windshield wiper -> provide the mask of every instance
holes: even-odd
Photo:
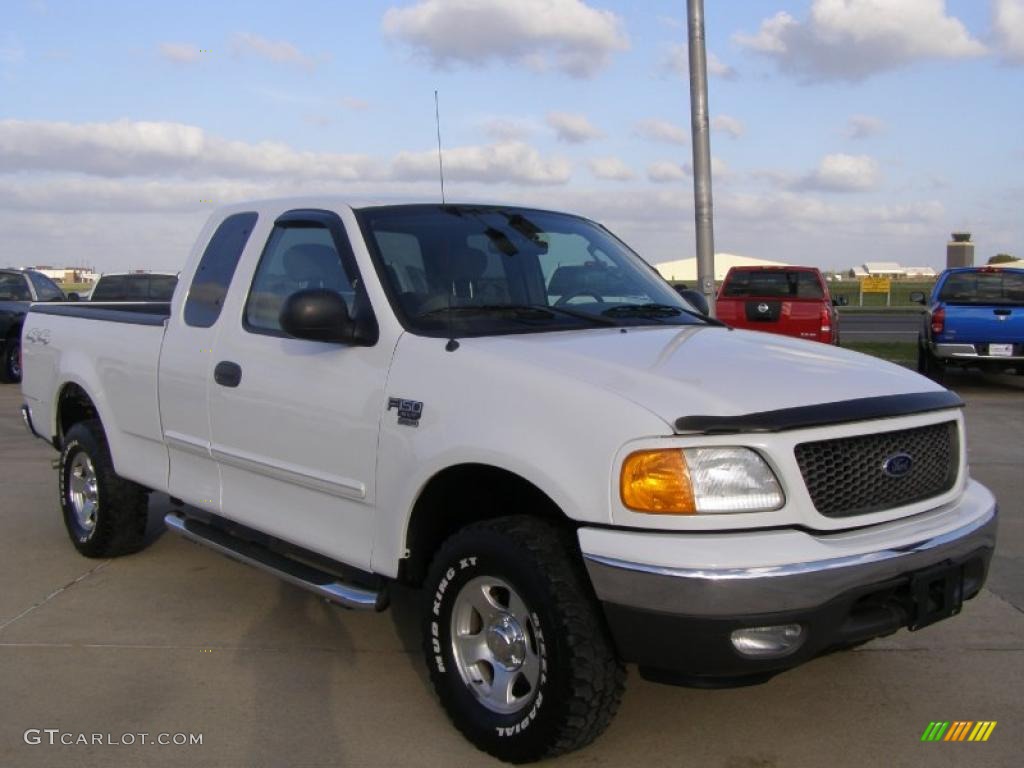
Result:
[[[555,318],[556,313],[584,320],[599,325],[606,326],[617,325],[614,321],[610,319],[563,307],[523,304],[494,304],[490,305],[468,305],[448,307],[441,307],[416,315],[415,320],[450,313],[467,316],[488,314],[511,313],[516,319],[531,320],[551,320]]]
[[[678,316],[684,312],[683,308],[666,304],[646,303],[644,304],[625,304],[616,306],[603,311],[602,316],[617,318],[640,317],[646,318],[673,317]]]
[[[652,303],[634,304],[621,305],[605,310],[602,314],[608,317],[625,318],[646,318],[655,319],[676,317],[682,314],[689,315],[709,325],[721,327],[728,327],[725,323],[690,309],[671,305]]]

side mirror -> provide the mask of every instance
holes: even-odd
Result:
[[[710,313],[708,302],[703,294],[693,289],[680,289],[678,292],[682,298],[701,314],[709,317]]]
[[[75,292],[71,292],[66,295],[66,300],[70,302],[76,302],[80,301],[80,297],[79,293]]]
[[[279,319],[282,329],[288,334],[297,338],[315,341],[343,343],[351,344],[357,341],[357,330],[343,298],[336,292],[325,289],[305,289],[292,294],[285,299],[280,312]]]
[[[914,291],[909,294],[909,299],[911,302],[923,305],[926,303],[926,298],[924,293],[919,291]]]

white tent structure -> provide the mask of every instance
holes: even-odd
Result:
[[[726,274],[731,267],[738,266],[754,266],[775,267],[788,266],[786,263],[737,255],[723,252],[715,254],[715,273],[714,277],[716,281],[724,280]],[[695,282],[697,278],[697,258],[690,258],[655,264],[654,266],[664,278],[670,281]]]

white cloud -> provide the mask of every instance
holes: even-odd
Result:
[[[647,169],[647,175],[649,180],[656,183],[665,183],[686,180],[691,174],[691,166],[688,164],[683,164],[672,161],[658,161],[649,165]]]
[[[711,119],[710,124],[711,130],[723,133],[734,139],[741,137],[745,132],[745,126],[739,119],[726,115],[718,115]]]
[[[637,123],[634,129],[635,135],[650,141],[665,142],[675,144],[684,145],[689,143],[689,134],[685,129],[672,122],[660,119],[647,119]]]
[[[317,59],[303,52],[290,42],[279,40],[270,40],[261,36],[248,33],[237,33],[231,39],[230,48],[237,55],[252,55],[279,64],[293,64],[311,71],[317,65]]]
[[[521,118],[509,117],[491,117],[482,121],[481,126],[484,133],[492,139],[499,142],[510,141],[522,141],[529,137],[534,131],[534,127],[530,121]]]
[[[684,43],[670,45],[667,52],[662,60],[662,69],[667,73],[677,75],[683,78],[689,78],[688,44]],[[712,52],[706,52],[706,63],[708,75],[728,80],[736,78],[737,72],[733,67],[723,62]]]
[[[429,59],[435,67],[444,68],[456,63],[478,65],[498,60],[525,65],[536,70],[557,69],[575,77],[590,77],[606,66],[614,53],[629,48],[620,18],[611,12],[594,8],[581,0],[518,0],[513,3],[506,0],[420,0],[411,6],[387,9],[381,23],[386,34],[410,45]]]
[[[1024,63],[1024,0],[993,0],[992,7],[992,24],[998,46],[1005,59],[1009,62],[1018,63]]]
[[[808,20],[800,21],[783,11],[763,21],[756,34],[737,33],[733,39],[742,46],[776,60],[782,70],[796,75],[808,81],[839,80],[859,81],[878,73],[898,68],[920,59],[938,58],[955,59],[985,54],[985,46],[972,37],[961,21],[947,14],[944,0],[813,0]]]
[[[364,155],[304,152],[273,141],[250,144],[209,135],[199,127],[180,123],[119,121],[107,123],[71,123],[36,121],[0,120],[0,172],[33,170],[78,172],[110,177],[173,174],[194,177],[206,176],[243,177],[287,176],[310,180],[325,179],[357,179],[375,175],[374,161]]]
[[[853,115],[848,120],[845,134],[847,138],[855,140],[865,139],[878,134],[884,131],[885,125],[883,121],[876,117],[865,115]]]
[[[633,179],[635,175],[631,168],[620,158],[612,156],[596,157],[591,159],[588,164],[591,173],[598,178],[606,180],[626,181]]]
[[[583,143],[590,140],[600,138],[605,134],[593,125],[585,115],[576,113],[550,112],[546,118],[547,125],[555,130],[558,140],[568,143]]]
[[[797,181],[794,186],[799,189],[833,192],[862,192],[874,190],[881,181],[881,173],[877,162],[871,156],[837,153],[824,156],[815,170]]]
[[[198,48],[192,44],[165,42],[158,46],[159,54],[163,58],[176,63],[193,63],[199,60],[202,54]]]
[[[571,167],[567,160],[557,157],[545,158],[534,148],[520,141],[508,141],[482,146],[464,146],[445,150],[443,155],[445,180],[492,183],[549,184],[562,184],[569,180]],[[438,157],[436,151],[429,150],[422,152],[402,152],[397,155],[391,166],[390,178],[406,181],[436,179],[438,172]]]

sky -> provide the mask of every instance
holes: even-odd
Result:
[[[4,0],[0,32],[0,264],[180,270],[204,220],[217,205],[248,199],[326,193],[346,195],[354,204],[439,200],[434,92],[438,90],[447,200],[519,204],[580,213],[604,223],[653,264],[695,255],[685,0],[373,0],[293,3],[141,2],[116,0]],[[1024,0],[707,0],[706,15],[716,251],[842,270],[870,260],[942,268],[951,231],[971,231],[980,262],[999,252],[1024,255]]]

